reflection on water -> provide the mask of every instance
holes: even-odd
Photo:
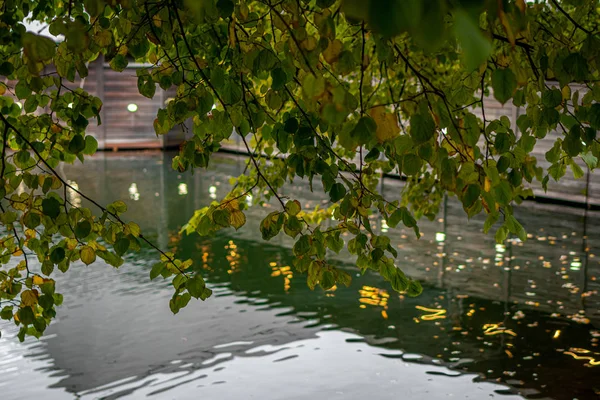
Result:
[[[118,270],[102,265],[72,267],[59,281],[66,300],[42,341],[16,342],[16,331],[4,323],[0,343],[0,390],[7,399],[50,398],[208,398],[361,398],[368,395],[407,398],[529,398],[578,399],[597,398],[600,357],[598,277],[599,214],[526,203],[518,212],[531,237],[525,244],[515,239],[499,246],[481,232],[482,220],[466,221],[459,205],[450,200],[436,222],[422,221],[423,238],[416,240],[409,230],[388,230],[405,271],[425,283],[424,295],[409,299],[394,293],[380,277],[368,273],[362,277],[348,264],[348,271],[357,276],[350,287],[327,291],[307,289],[304,276],[293,271],[290,241],[280,236],[265,244],[257,235],[260,218],[269,209],[251,208],[246,229],[239,232],[225,231],[215,238],[179,237],[177,231],[195,209],[227,193],[228,176],[239,174],[244,169],[244,159],[221,157],[210,170],[182,175],[170,170],[168,154],[101,155],[82,166],[65,167],[65,176],[89,194],[105,203],[118,199],[129,199],[128,217],[135,219],[160,246],[194,259],[215,292],[206,303],[194,302],[174,317],[168,309],[169,283],[147,279],[154,257],[149,251],[134,255]],[[313,208],[322,198],[301,185],[287,188],[286,194]],[[383,188],[391,198],[399,193],[398,182],[383,182]],[[375,229],[388,229],[384,222],[373,218]],[[342,254],[339,263],[351,260]]]

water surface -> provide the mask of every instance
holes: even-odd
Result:
[[[86,193],[104,203],[127,198],[128,213],[159,246],[177,251],[181,257],[194,259],[215,293],[207,302],[193,302],[174,317],[167,306],[172,293],[167,281],[149,281],[148,274],[156,256],[148,250],[132,255],[119,270],[99,263],[92,266],[75,265],[57,280],[66,299],[43,339],[19,343],[11,326],[0,322],[0,389],[5,399],[140,398],[276,399],[393,397],[407,399],[482,399],[487,398],[598,399],[600,376],[598,271],[599,214],[527,202],[516,212],[531,236],[525,244],[515,239],[499,246],[481,232],[482,220],[467,221],[458,203],[449,198],[437,221],[421,221],[422,239],[416,240],[412,231],[399,229],[388,232],[399,252],[398,264],[411,276],[424,282],[424,295],[413,299],[398,295],[376,274],[361,276],[344,253],[336,260],[355,276],[351,286],[330,291],[307,289],[305,277],[292,270],[291,241],[279,236],[268,243],[261,241],[257,225],[270,208],[253,207],[248,214],[248,226],[239,232],[224,230],[216,238],[181,237],[176,233],[196,209],[226,194],[228,178],[242,172],[246,162],[241,158],[218,156],[209,171],[181,175],[170,169],[170,155],[160,153],[102,154],[81,165],[65,167],[62,173]],[[318,192],[299,184],[284,190],[310,208],[322,202]],[[399,196],[401,183],[385,180],[382,187],[388,197]],[[375,229],[386,230],[384,222],[373,218]]]

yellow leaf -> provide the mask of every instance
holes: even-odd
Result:
[[[229,43],[230,47],[235,47],[236,43],[235,28],[235,18],[232,18],[232,19],[229,25]]]
[[[68,238],[65,240],[67,247],[67,249],[72,250],[76,248],[78,243],[76,239],[72,238]]]
[[[5,91],[6,93],[6,88],[5,84],[1,83],[3,84],[0,84],[0,96],[4,95]]]
[[[157,14],[155,14],[153,18],[153,22],[156,27],[161,27],[162,23],[162,21],[159,15]]]
[[[491,189],[491,181],[486,175],[484,183],[484,190],[485,192],[489,192]]]
[[[343,43],[337,39],[330,42],[328,46],[323,52],[323,56],[328,63],[331,64],[335,63],[339,59],[340,53],[341,55],[343,48]]]
[[[135,237],[139,237],[140,233],[140,226],[133,222],[129,222],[129,223],[125,225],[124,229],[124,233],[126,234],[130,234]]]
[[[570,86],[566,85],[561,89],[563,100],[569,100],[571,97],[571,90]]]
[[[99,32],[94,36],[94,40],[99,46],[104,47],[109,46],[112,42],[112,34],[109,30],[104,30]]]
[[[232,212],[239,210],[239,203],[237,199],[232,199],[234,200],[229,200],[225,206],[225,208]]]
[[[244,213],[238,210],[236,210],[230,214],[230,223],[236,230],[243,226],[246,222],[246,217]]]
[[[318,43],[314,36],[310,36],[305,39],[305,40],[301,42],[301,45],[305,50],[310,51],[314,50],[317,46]]]
[[[377,125],[376,135],[378,139],[379,143],[383,143],[399,136],[400,130],[398,124],[397,116],[394,112],[390,112],[383,106],[378,106],[369,110],[369,115],[373,118]]]
[[[40,276],[36,275],[33,278],[33,284],[38,286],[43,284],[44,283],[44,279]]]
[[[38,301],[38,294],[36,290],[26,290],[21,293],[21,300],[23,305],[28,306],[34,306]]]
[[[85,246],[81,248],[80,253],[80,257],[82,261],[83,262],[87,265],[89,265],[95,261],[96,259],[96,254],[93,248],[89,246]]]

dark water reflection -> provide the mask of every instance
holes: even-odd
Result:
[[[599,310],[598,281],[599,214],[529,203],[517,210],[531,237],[525,244],[515,240],[500,247],[481,233],[482,220],[466,221],[458,204],[449,200],[439,220],[420,224],[424,235],[418,242],[411,232],[401,230],[388,232],[399,251],[399,264],[410,275],[423,281],[426,292],[416,299],[396,295],[381,278],[370,274],[355,278],[351,286],[327,292],[307,289],[304,277],[293,272],[290,242],[281,236],[265,244],[257,236],[259,219],[269,209],[251,208],[246,229],[239,232],[225,231],[216,238],[180,237],[176,233],[194,210],[227,193],[228,178],[243,171],[244,159],[221,156],[208,172],[180,175],[170,169],[169,155],[140,153],[128,155],[103,154],[81,166],[65,167],[64,175],[85,192],[105,203],[118,199],[129,199],[128,217],[136,221],[163,248],[175,249],[183,258],[193,258],[216,293],[207,303],[194,302],[175,317],[168,310],[169,284],[147,279],[154,255],[146,251],[132,256],[118,271],[104,265],[75,266],[59,280],[66,301],[43,341],[16,342],[12,328],[0,324],[0,391],[10,398],[108,398],[125,397],[237,399],[258,397],[268,399],[393,397],[406,398],[513,398],[593,399],[600,390]],[[304,186],[287,187],[288,195],[313,208],[322,201]],[[383,182],[388,197],[397,196],[401,188],[397,182]],[[387,229],[383,221],[372,220],[377,229]]]

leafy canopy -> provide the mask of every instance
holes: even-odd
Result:
[[[190,119],[193,134],[172,162],[178,171],[206,168],[213,153],[236,131],[250,155],[246,174],[238,178],[229,195],[195,212],[184,229],[188,234],[212,235],[223,229],[241,229],[245,223],[246,198],[252,194],[255,202],[272,201],[277,207],[259,225],[264,240],[283,234],[294,238],[295,269],[308,275],[308,286],[326,289],[350,282],[350,275],[332,264],[328,255],[345,250],[355,255],[358,268],[379,272],[395,290],[416,296],[421,290],[420,284],[407,278],[395,262],[398,253],[388,237],[371,229],[371,217],[381,217],[393,228],[401,224],[419,233],[417,219],[434,217],[445,194],[458,197],[468,216],[486,214],[485,231],[493,228],[500,243],[511,233],[525,240],[525,231],[513,215],[513,204],[532,194],[529,184],[561,178],[570,167],[576,177],[584,174],[577,160],[582,159],[591,170],[597,166],[600,146],[595,134],[600,127],[599,20],[597,1],[443,0],[0,0],[0,74],[7,78],[0,83],[0,136],[3,157],[0,172],[0,316],[21,326],[19,337],[41,335],[63,300],[55,285],[56,270],[65,273],[74,262],[93,263],[99,259],[119,268],[125,255],[149,243],[136,223],[124,220],[125,202],[102,205],[85,196],[92,208],[71,204],[68,191],[79,192],[55,172],[60,163],[83,162],[99,145],[85,130],[90,123],[100,124],[101,100],[69,83],[88,75],[88,64],[101,54],[115,71],[124,71],[132,60],[149,66],[137,69],[139,93],[151,99],[159,89],[175,89],[177,95],[159,111],[152,125],[159,136]],[[169,305],[175,314],[193,298],[206,299],[211,293],[200,274],[193,272],[191,260],[177,260],[174,254],[156,249],[161,253],[149,276],[170,278],[175,291]],[[301,178],[327,194],[329,207],[305,210],[297,200],[280,195],[283,183]],[[484,109],[485,96],[523,108],[516,131],[507,117],[493,118]],[[408,178],[400,198],[386,199],[376,190],[380,174],[396,172]],[[551,166],[543,170],[530,152],[552,130],[561,134],[545,157]],[[48,24],[52,38],[25,30],[26,19]],[[322,228],[322,221],[334,219],[334,227]]]

